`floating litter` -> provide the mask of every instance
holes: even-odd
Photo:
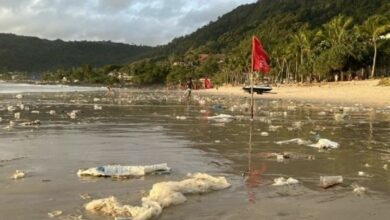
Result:
[[[299,182],[299,181],[295,179],[290,177],[291,178],[286,179],[283,177],[278,178],[274,179],[274,183],[271,185],[276,186],[280,186],[289,185],[298,184]]]
[[[26,176],[25,172],[24,172],[20,170],[16,170],[15,173],[10,177],[15,180],[24,178]]]
[[[319,139],[317,143],[315,144],[308,145],[308,146],[317,148],[322,149],[335,149],[339,147],[339,144],[336,142],[332,141],[328,139]]]
[[[54,210],[56,211],[49,212],[48,215],[51,219],[52,218],[62,215],[63,212],[59,210]]]
[[[321,176],[320,179],[320,186],[323,188],[329,188],[339,184],[343,183],[343,177],[341,176]]]
[[[145,166],[129,166],[111,165],[96,167],[83,170],[81,168],[77,173],[78,176],[84,176],[107,177],[136,177],[143,176],[147,174],[160,173],[168,173],[172,170],[164,163],[165,164],[160,164]]]

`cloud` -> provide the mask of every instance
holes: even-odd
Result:
[[[175,37],[190,33],[236,7],[242,4],[256,2],[254,0],[134,0],[22,0],[0,0],[0,30],[5,33],[11,33],[53,39],[76,40],[108,40],[120,42],[149,45],[155,45],[167,43]]]

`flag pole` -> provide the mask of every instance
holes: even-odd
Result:
[[[253,83],[253,69],[250,74],[250,79],[251,77],[250,81],[251,87],[251,120],[253,120],[254,116],[254,98]]]

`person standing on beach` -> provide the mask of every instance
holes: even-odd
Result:
[[[190,76],[189,78],[186,85],[187,87],[187,91],[186,89],[187,94],[187,98],[190,99],[192,90],[194,86],[193,85],[192,79]]]

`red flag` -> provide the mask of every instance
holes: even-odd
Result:
[[[252,43],[252,71],[259,71],[265,73],[269,73],[270,69],[269,64],[269,58],[265,50],[264,50],[260,41],[257,37],[253,36]]]

